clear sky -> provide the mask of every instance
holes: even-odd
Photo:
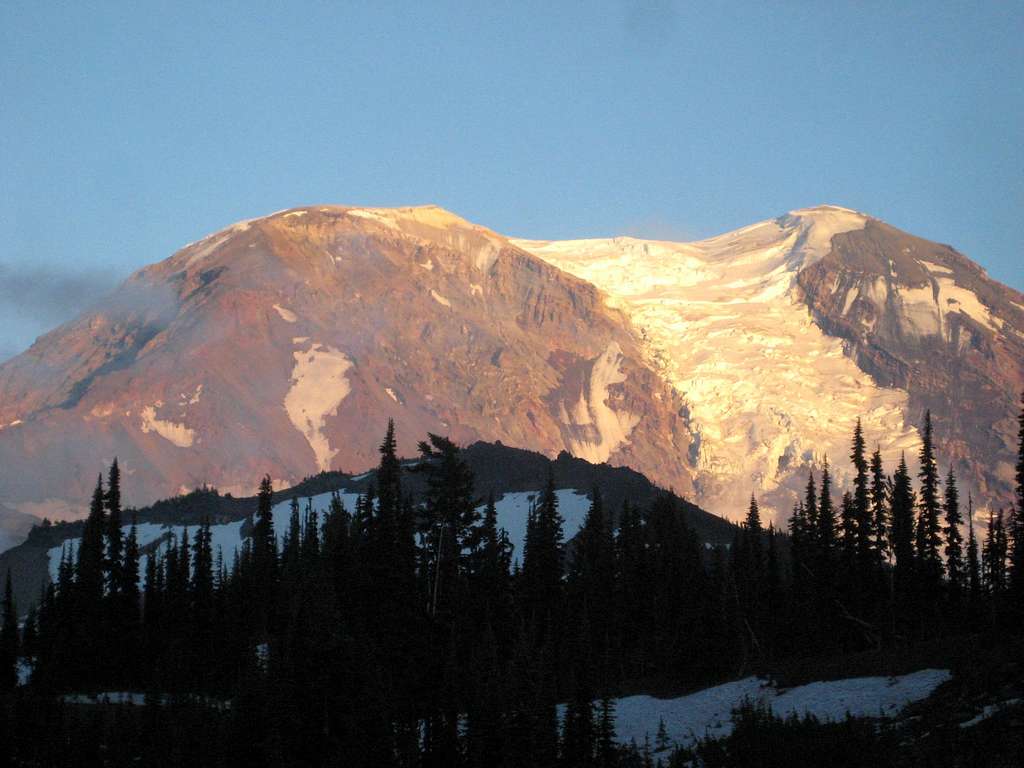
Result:
[[[0,13],[0,358],[24,348],[41,332],[71,316],[133,270],[233,221],[303,204],[403,205],[435,202],[501,232],[538,239],[630,234],[679,240],[708,236],[797,208],[828,202],[863,210],[915,234],[955,245],[1005,283],[1024,288],[1024,2],[878,3],[468,2],[464,3],[52,2],[4,0]]]

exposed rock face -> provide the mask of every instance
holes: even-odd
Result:
[[[600,291],[512,245],[504,238],[435,207],[387,210],[319,207],[297,209],[234,225],[134,274],[104,305],[41,338],[25,353],[0,367],[0,463],[5,467],[0,499],[7,508],[59,518],[78,514],[103,464],[120,457],[127,501],[141,504],[206,482],[236,494],[249,492],[264,472],[286,486],[324,469],[366,470],[377,462],[377,446],[389,416],[399,424],[400,450],[410,456],[428,431],[447,434],[462,444],[484,439],[537,449],[554,456],[564,449],[593,460],[642,468],[654,481],[693,494],[686,458],[691,444],[681,400],[646,362],[627,317],[607,306]]]
[[[932,411],[939,450],[984,501],[1000,505],[1009,503],[1013,481],[1013,460],[1017,437],[1016,408],[1024,380],[1024,295],[990,279],[982,269],[952,248],[914,237],[875,219],[860,230],[836,235],[828,255],[799,273],[800,290],[817,323],[827,332],[846,341],[849,355],[878,382],[908,392],[908,418],[920,427],[926,408]]]

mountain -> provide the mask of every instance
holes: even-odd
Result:
[[[687,460],[691,442],[681,399],[644,358],[640,337],[622,313],[606,306],[601,291],[511,244],[507,239],[434,206],[390,210],[330,207],[296,209],[236,224],[135,273],[103,304],[39,339],[30,349],[0,367],[0,464],[6,468],[0,497],[7,509],[66,519],[80,514],[102,465],[117,455],[122,465],[126,501],[140,504],[207,483],[239,496],[252,491],[259,477],[268,472],[279,486],[290,486],[318,470],[365,470],[377,462],[377,445],[389,416],[398,422],[399,450],[409,456],[428,432],[447,434],[461,444],[485,440],[637,467],[656,482],[688,495],[693,491]]]
[[[830,458],[841,485],[849,484],[849,440],[855,419],[861,416],[869,446],[878,446],[890,468],[904,450],[914,463],[925,409],[932,408],[941,462],[953,462],[959,475],[984,503],[1007,503],[1012,495],[1016,402],[1024,383],[1024,295],[989,278],[981,268],[950,247],[913,237],[863,213],[832,205],[798,210],[698,243],[672,243],[621,238],[554,242],[515,240],[516,244],[609,293],[612,306],[624,310],[641,330],[648,353],[687,404],[698,502],[712,511],[740,510],[752,490],[785,517],[806,479],[807,468]]]
[[[913,237],[863,213],[830,205],[800,210],[700,242],[678,243],[619,238],[554,242],[510,239],[434,206],[387,209],[324,206],[293,209],[232,225],[137,273],[99,306],[37,340],[29,350],[0,366],[0,501],[9,513],[67,519],[80,515],[101,467],[116,456],[121,460],[126,501],[139,505],[205,484],[242,497],[265,472],[287,487],[318,471],[369,469],[387,417],[397,420],[400,452],[410,456],[427,432],[445,433],[461,444],[487,441],[633,468],[713,512],[737,518],[754,491],[781,522],[803,484],[808,470],[830,459],[842,488],[848,481],[849,434],[859,415],[870,447],[878,444],[890,468],[903,450],[913,459],[925,408],[933,409],[941,464],[952,461],[980,506],[1010,500],[1017,395],[1024,384],[1024,295],[998,283],[954,249]]]
[[[514,547],[512,559],[522,561],[527,515],[531,504],[544,489],[549,472],[555,481],[566,538],[571,540],[582,524],[594,490],[599,490],[606,508],[616,515],[625,501],[646,509],[662,491],[643,475],[628,468],[591,463],[562,452],[552,460],[543,454],[493,443],[477,442],[463,449],[462,457],[474,474],[477,494],[482,503],[491,495],[495,496],[499,525],[507,530]],[[209,489],[199,489],[180,496],[161,500],[125,516],[127,536],[130,516],[136,518],[138,539],[143,557],[151,553],[174,532],[180,538],[183,528],[194,531],[208,517],[215,547],[229,565],[250,531],[250,521],[258,504],[255,496],[234,497]],[[0,574],[11,570],[16,601],[23,609],[37,601],[42,587],[56,577],[63,550],[75,551],[83,529],[81,520],[34,528],[25,541],[0,553]],[[273,514],[278,538],[287,533],[291,499],[298,499],[303,508],[308,504],[321,513],[328,511],[332,494],[336,491],[350,513],[355,510],[356,498],[377,482],[375,469],[358,475],[324,471],[293,486],[275,491]],[[685,501],[679,504],[688,524],[704,543],[727,546],[733,539],[736,526]],[[402,461],[402,489],[418,502],[426,491],[425,474],[413,471],[417,461]]]

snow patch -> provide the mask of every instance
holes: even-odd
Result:
[[[689,695],[670,699],[659,699],[649,696],[632,696],[616,700],[616,734],[619,742],[642,744],[646,738],[653,742],[660,721],[664,721],[669,738],[680,746],[692,746],[699,738],[722,738],[732,732],[731,713],[745,701],[767,705],[779,717],[793,712],[800,716],[810,714],[821,720],[841,721],[848,714],[858,717],[893,717],[909,704],[926,698],[952,677],[947,670],[928,669],[897,677],[871,677],[819,682],[780,691],[765,680],[751,677],[702,690]]]
[[[391,399],[397,403],[399,402],[399,400],[395,393],[393,389],[389,387],[385,387],[385,391]]]
[[[160,404],[156,406],[145,406],[140,413],[141,422],[140,429],[144,433],[154,432],[178,447],[186,448],[192,446],[196,436],[194,431],[183,424],[157,418],[156,409]]]
[[[440,304],[446,307],[451,308],[451,302],[446,298],[431,288],[430,294],[433,299]]]
[[[640,417],[626,411],[616,412],[608,405],[609,387],[625,381],[626,376],[621,369],[623,355],[617,342],[611,342],[603,354],[594,361],[586,391],[581,393],[578,401],[572,405],[571,412],[562,407],[563,422],[574,427],[590,427],[583,431],[584,437],[567,436],[567,445],[571,453],[592,463],[604,463],[620,445],[628,442],[629,435],[638,422]]]
[[[294,312],[277,304],[273,304],[273,307],[284,321],[291,323],[295,323],[298,319]]]
[[[284,407],[293,425],[306,439],[314,453],[319,470],[329,470],[331,461],[338,451],[330,447],[329,441],[324,432],[327,417],[333,414],[350,391],[350,384],[346,375],[353,364],[345,354],[334,348],[314,343],[309,350],[293,352],[295,363],[292,371],[291,386],[284,400]]]
[[[922,265],[925,269],[931,273],[946,274],[952,275],[954,271],[950,268],[936,263],[920,259],[917,259],[918,263]]]
[[[973,727],[1008,707],[1018,704],[1022,700],[1017,698],[1012,698],[996,704],[985,705],[979,714],[969,720],[959,724],[960,729]]]
[[[532,506],[540,500],[540,491],[506,493],[495,502],[498,527],[505,530],[514,549],[511,557],[521,563],[524,549],[528,514]],[[566,542],[575,536],[582,526],[591,503],[586,494],[576,490],[565,489],[556,491],[559,509],[564,521],[563,528]],[[482,515],[486,507],[481,505],[477,511]]]

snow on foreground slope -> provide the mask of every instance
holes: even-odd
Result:
[[[757,677],[750,677],[673,699],[660,699],[643,695],[626,697],[616,700],[616,736],[621,743],[636,742],[639,746],[647,738],[653,744],[660,721],[664,721],[668,737],[679,746],[688,746],[705,737],[720,738],[732,732],[731,713],[745,701],[766,704],[776,715],[784,717],[792,713],[802,716],[809,714],[821,720],[843,720],[847,714],[858,717],[894,717],[908,704],[925,699],[952,677],[948,670],[928,669],[896,677],[864,677],[813,683],[781,691]]]
[[[840,484],[844,484],[852,423],[860,415],[869,444],[879,443],[886,463],[893,464],[903,449],[913,456],[919,443],[915,429],[905,421],[907,393],[879,387],[844,354],[842,342],[821,332],[794,291],[798,271],[827,254],[833,235],[865,227],[867,216],[844,208],[823,206],[801,210],[700,242],[678,243],[621,238],[546,242],[517,240],[513,243],[607,292],[612,303],[628,312],[648,342],[648,353],[686,402],[696,438],[697,502],[707,510],[735,518],[753,491],[784,520],[806,478],[805,466],[820,463],[826,454],[835,462]]]
[[[532,503],[539,495],[538,491],[505,493],[495,504],[498,517],[498,526],[505,529],[514,548],[513,558],[521,561],[525,540],[527,516]],[[564,530],[566,539],[573,537],[582,525],[591,502],[585,494],[575,490],[557,490],[559,510],[564,519]],[[212,548],[215,559],[220,552],[229,569],[235,556],[242,549],[244,520],[211,526]],[[136,536],[141,549],[163,538],[169,539],[171,533],[178,542],[189,527],[190,542],[194,540],[196,526],[166,526],[154,523],[142,523],[137,526]],[[57,582],[62,553],[76,554],[80,538],[68,539],[61,545],[47,551],[50,579]],[[274,528],[279,547],[283,545],[284,539],[289,527],[291,500],[273,505]],[[308,502],[320,515],[321,525],[330,505],[332,493],[324,493],[309,498],[299,497],[300,514],[304,514]],[[352,513],[360,494],[342,491],[339,496],[346,510]],[[140,577],[144,586],[147,555],[143,556],[140,565]],[[122,526],[123,534],[128,535],[131,526]]]

